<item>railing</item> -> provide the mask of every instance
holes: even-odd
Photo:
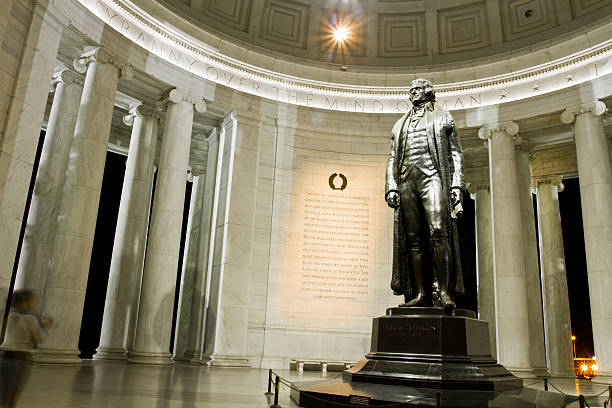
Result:
[[[265,394],[269,398],[273,396],[273,404],[269,406],[272,408],[282,408],[279,402],[280,386],[282,384],[295,391],[300,393],[300,390],[292,386],[293,385],[269,368],[267,391]],[[569,403],[579,402],[579,408],[590,408],[589,399],[593,404],[595,399],[607,393],[607,397],[603,402],[603,408],[612,408],[612,386],[606,386],[608,387],[598,394],[589,396],[581,394],[574,400]],[[524,386],[514,389],[504,391],[509,391],[532,387],[543,382],[544,391],[549,391],[549,386],[553,388],[559,393],[567,397],[573,397],[572,395],[566,394],[553,384],[549,379],[546,378]],[[323,402],[330,407],[342,407],[353,408],[357,405],[354,403],[347,404],[331,401],[317,397],[312,394],[308,394],[308,397]],[[415,399],[408,402],[395,403],[386,405],[376,405],[377,408],[407,407],[420,402],[430,397],[422,397],[424,398]],[[438,408],[442,407],[443,395],[441,391],[436,391],[435,396],[435,407]]]

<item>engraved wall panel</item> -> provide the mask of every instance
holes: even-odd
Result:
[[[576,18],[592,12],[604,6],[609,5],[612,3],[610,0],[570,0],[571,8],[573,17]]]
[[[501,4],[504,38],[508,41],[523,37],[555,27],[557,24],[555,8],[551,0],[502,0]]]
[[[202,9],[202,13],[208,17],[217,20],[218,22],[244,32],[248,32],[253,0],[204,0]]]
[[[426,47],[425,14],[420,13],[379,14],[378,23],[378,53],[379,57],[402,57],[426,55]]]
[[[457,7],[439,10],[438,15],[438,22],[440,49],[441,54],[463,51],[489,46],[486,9],[484,2],[477,2],[468,5]]]
[[[367,15],[356,11],[332,9],[323,9],[321,15],[319,36],[320,40],[319,47],[321,52],[327,57],[332,50],[334,55],[363,57],[366,56],[366,27]],[[333,29],[337,26],[345,26],[348,30],[348,39],[341,45],[334,41],[333,36]]]
[[[310,5],[308,4],[286,0],[282,1],[276,0],[267,0],[262,19],[262,30],[259,37],[267,40],[296,47],[306,48],[308,32],[308,26],[310,19]]]

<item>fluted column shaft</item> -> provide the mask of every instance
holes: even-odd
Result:
[[[98,208],[117,83],[120,70],[130,72],[127,68],[114,61],[100,49],[90,49],[75,63],[75,67],[87,72],[70,155],[59,213],[55,239],[42,304],[42,313],[55,318],[55,323],[49,330],[46,339],[39,349],[38,360],[45,362],[68,363],[79,362],[78,342]]]
[[[527,295],[528,316],[530,337],[530,361],[536,375],[543,376],[547,374],[547,369],[542,306],[542,297],[538,259],[536,224],[534,212],[532,188],[529,160],[529,154],[526,147],[523,143],[516,148],[515,155],[517,166],[517,172],[519,191],[519,198],[521,210],[521,219],[524,254],[524,264]]]
[[[470,191],[475,196],[476,218],[477,252],[477,261],[478,283],[477,293],[478,299],[478,313],[479,319],[489,322],[489,334],[491,350],[493,357],[497,355],[496,333],[495,298],[495,285],[493,263],[493,248],[492,231],[491,208],[491,198],[489,185],[479,185],[477,186],[470,186]]]
[[[530,360],[530,346],[527,293],[525,273],[521,212],[514,143],[512,136],[518,134],[518,125],[511,122],[492,129],[484,127],[478,132],[481,138],[488,139],[493,228],[493,258],[496,300],[496,333],[498,357],[499,362],[518,375],[527,376],[533,375]]]
[[[561,180],[543,180],[539,182],[537,190],[538,221],[541,271],[544,306],[547,357],[550,374],[554,376],[575,376],[574,371],[569,302],[560,212],[558,198],[558,186]]]
[[[138,307],[138,297],[142,275],[152,187],[158,130],[158,119],[152,110],[138,105],[132,107],[129,114],[124,117],[124,122],[132,126],[132,130],[115,236],[108,283],[100,341],[95,358],[102,359],[122,360],[127,358],[127,351],[132,347]]]
[[[190,96],[175,89],[170,92],[168,101],[165,127],[158,168],[158,175],[146,253],[145,267],[143,275],[134,350],[129,353],[129,361],[134,363],[167,364],[171,363],[169,349],[172,326],[172,320],[182,223],[187,170],[189,158],[194,107],[205,110],[205,104],[193,100]]]
[[[601,368],[599,376],[612,376],[612,314],[612,303],[610,299],[612,292],[612,173],[605,130],[601,116],[606,110],[605,103],[598,101],[588,106],[565,110],[561,117],[562,122],[571,123],[575,117],[574,125],[575,139],[579,176],[587,267],[595,354]]]
[[[61,202],[67,166],[83,88],[83,81],[73,72],[65,70],[54,74],[52,86],[54,90],[54,96],[43,146],[26,226],[15,283],[15,289],[30,289],[35,291],[40,298],[43,293],[56,229],[58,212]],[[34,312],[39,313],[41,304],[37,303]]]

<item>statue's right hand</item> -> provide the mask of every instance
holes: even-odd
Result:
[[[398,193],[393,191],[394,192],[390,192],[387,196],[386,199],[388,206],[395,209],[399,208],[400,204],[400,197]]]

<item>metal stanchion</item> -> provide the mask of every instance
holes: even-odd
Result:
[[[268,383],[267,392],[264,394],[267,396],[271,396],[272,394],[272,369],[269,369],[268,378]]]
[[[582,408],[586,408],[586,401],[584,396],[583,395],[579,395],[579,407]]]
[[[544,390],[547,391],[548,391],[548,379],[546,378],[544,378]]]
[[[440,408],[441,406],[441,394],[440,392],[436,392],[436,408]]]
[[[278,402],[280,389],[280,378],[277,374],[276,376],[275,381],[274,404],[269,407],[272,408],[282,408],[279,404]]]

